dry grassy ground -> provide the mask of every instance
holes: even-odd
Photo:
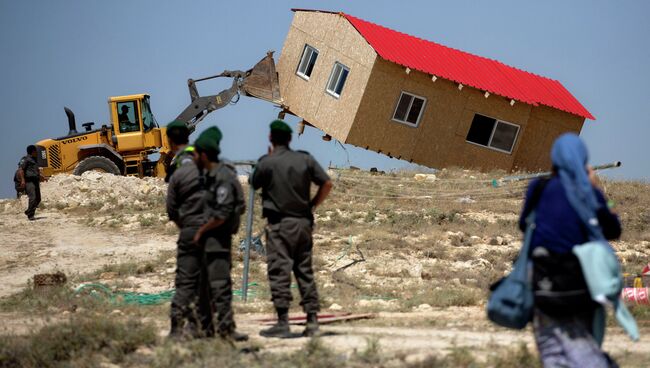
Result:
[[[485,320],[484,309],[488,286],[507,272],[521,245],[517,220],[526,183],[511,183],[494,189],[490,182],[504,173],[484,174],[460,170],[443,170],[434,176],[409,173],[375,174],[358,171],[333,171],[336,188],[330,199],[318,210],[314,253],[317,276],[324,312],[376,312],[376,318],[322,327],[329,334],[318,339],[263,339],[256,335],[262,327],[256,320],[272,312],[263,257],[253,254],[250,278],[251,292],[248,304],[238,300],[235,306],[239,327],[252,336],[251,342],[233,347],[220,341],[166,342],[168,303],[150,306],[125,305],[119,299],[112,302],[92,295],[76,295],[71,289],[82,283],[100,282],[115,290],[157,293],[173,288],[175,229],[165,223],[163,202],[164,185],[156,181],[120,183],[123,178],[58,178],[44,187],[44,208],[31,229],[21,212],[21,203],[6,201],[0,203],[0,233],[5,241],[0,259],[0,322],[0,366],[208,366],[298,366],[527,367],[537,365],[530,331],[516,332],[495,327]],[[650,259],[650,197],[647,184],[634,182],[603,182],[606,193],[615,202],[625,228],[622,240],[613,243],[627,272],[638,273]],[[647,338],[633,345],[613,323],[604,346],[625,366],[645,366],[650,359],[650,345]],[[59,269],[70,277],[66,286],[37,293],[27,284],[31,274]],[[650,331],[650,312],[640,307],[634,309],[645,335]],[[236,288],[241,288],[242,256],[235,250],[233,276]],[[263,232],[263,222],[256,207],[255,233]],[[116,195],[114,187],[125,186]]]

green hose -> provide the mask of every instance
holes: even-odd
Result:
[[[156,305],[171,301],[175,291],[174,289],[164,291],[157,293],[143,293],[137,292],[115,291],[111,290],[107,285],[99,283],[83,284],[75,289],[75,294],[80,294],[84,292],[96,298],[106,300],[112,304],[121,305]],[[248,284],[249,289],[248,294],[250,298],[254,298],[261,294],[262,296],[266,292],[259,292],[254,289],[258,286],[258,282],[252,282]],[[242,297],[242,292],[240,288],[233,291],[233,296],[240,298]],[[297,288],[297,284],[292,284],[290,288]]]
[[[91,283],[89,284],[84,284],[75,289],[75,294],[79,294],[85,292],[94,297],[107,300],[112,304],[125,305],[156,305],[164,303],[171,300],[174,294],[174,289],[155,293],[145,293],[118,291],[112,291],[108,286],[98,283]]]

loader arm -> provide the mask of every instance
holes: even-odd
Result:
[[[211,112],[222,108],[231,103],[236,96],[244,95],[259,98],[275,104],[281,104],[282,100],[280,96],[278,78],[273,57],[273,52],[268,52],[266,57],[259,62],[251,69],[247,71],[225,71],[217,75],[198,79],[188,79],[188,85],[191,102],[177,118],[177,119],[186,123],[192,133],[198,124]],[[213,79],[222,77],[233,78],[232,86],[215,95],[207,96],[200,96],[196,86],[197,82]]]

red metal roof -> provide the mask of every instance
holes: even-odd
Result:
[[[406,67],[508,98],[534,105],[544,105],[595,121],[594,116],[558,81],[530,73],[507,65],[495,60],[475,55],[393,30],[343,13],[338,13],[349,21],[382,58]],[[314,11],[305,9],[291,9],[295,11]]]

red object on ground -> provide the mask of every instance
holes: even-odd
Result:
[[[650,275],[650,263],[648,263],[643,269],[641,273],[641,275]]]
[[[592,120],[596,119],[559,81],[533,74],[502,63],[495,60],[479,56],[406,34],[342,13],[303,9],[291,9],[295,11],[309,11],[339,14],[349,21],[382,58],[406,67],[449,80],[497,95],[523,102],[534,106],[543,105]]]
[[[364,319],[374,318],[374,314],[369,313],[365,314],[338,313],[338,314],[318,314],[318,320],[320,324],[327,324],[335,322],[351,320]],[[298,316],[294,315],[289,317],[289,324],[294,325],[301,325],[306,324],[306,316],[307,315],[303,314]],[[276,317],[256,320],[261,323],[259,324],[266,325],[274,325],[277,321]]]
[[[649,292],[649,288],[624,288],[621,293],[621,297],[625,302],[629,304],[644,305],[650,305]]]

